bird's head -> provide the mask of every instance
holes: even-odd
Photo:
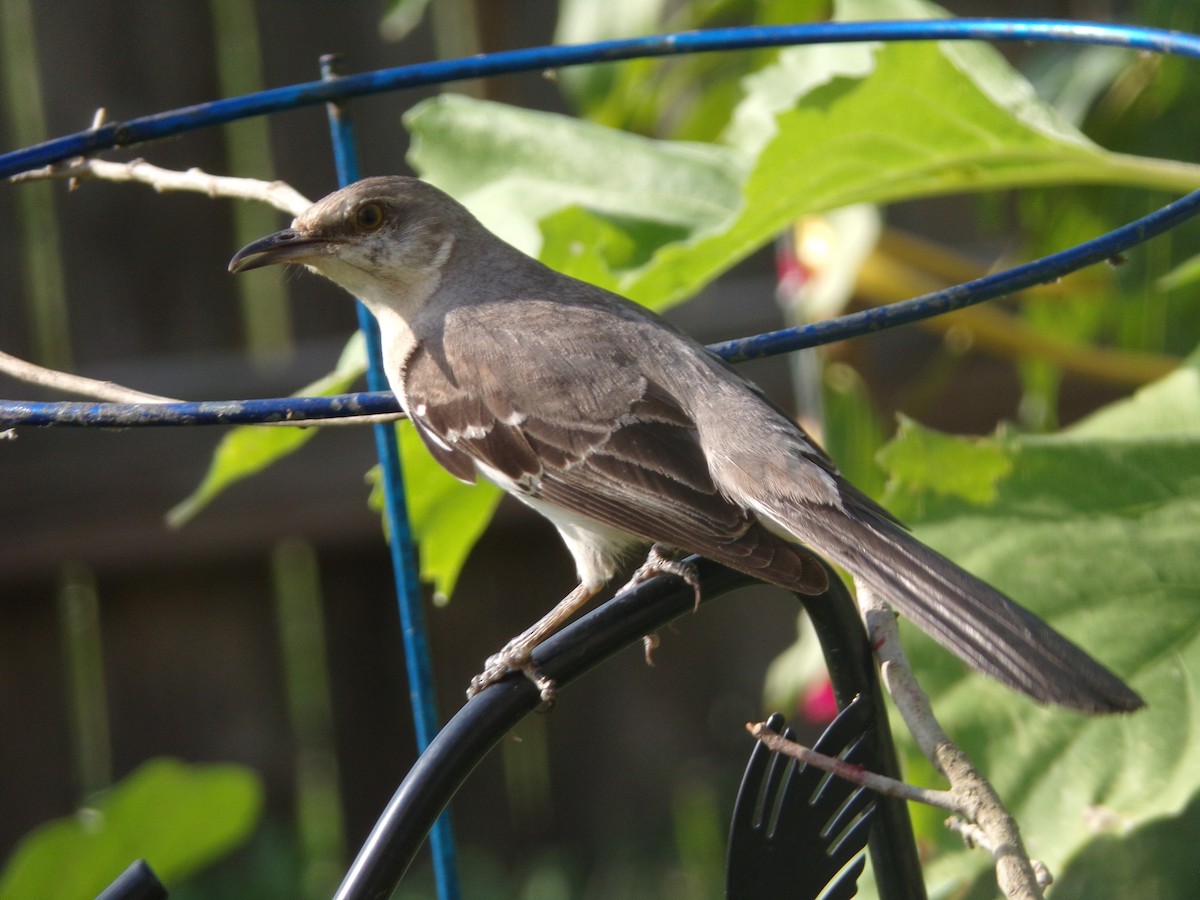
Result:
[[[437,287],[458,235],[470,232],[475,220],[462,206],[441,191],[414,178],[397,177],[370,177],[324,197],[298,216],[288,228],[256,240],[240,250],[229,263],[229,271],[236,273],[273,264],[300,264],[334,281],[373,308],[388,308],[405,316],[415,314]]]

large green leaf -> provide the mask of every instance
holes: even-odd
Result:
[[[673,227],[687,232],[716,230],[740,203],[741,158],[728,148],[706,144],[653,140],[565,116],[451,95],[443,95],[416,105],[404,118],[413,139],[408,161],[425,179],[447,191],[469,207],[489,229],[523,250],[536,256],[541,246],[540,220],[569,206],[582,206],[595,213],[618,220],[633,219]]]
[[[0,900],[23,900],[54,897],[58,900],[91,900],[137,858],[145,859],[165,885],[176,884],[230,851],[248,838],[262,811],[262,788],[256,776],[244,767],[229,765],[188,765],[171,759],[155,759],[142,766],[74,816],[49,822],[27,835],[16,847],[0,878]]]
[[[1195,550],[1200,498],[1200,361],[1195,359],[1176,373],[1054,437],[1003,437],[987,442],[964,442],[953,466],[920,468],[915,482],[905,479],[906,466],[893,466],[892,507],[907,515],[921,538],[1018,599],[1129,680],[1148,702],[1148,709],[1130,716],[1090,718],[1056,709],[1043,709],[964,669],[916,632],[906,637],[919,676],[936,697],[936,708],[946,728],[975,758],[1019,819],[1031,853],[1059,873],[1087,846],[1182,812],[1200,789],[1200,558]],[[948,854],[930,871],[934,884],[942,889],[963,879],[975,879],[970,897],[995,895],[984,854],[963,852],[952,837],[941,837]],[[886,465],[942,443],[910,424],[884,456]],[[1113,883],[1095,897],[1145,896],[1138,883]],[[1002,451],[1012,466],[1006,476],[995,460]],[[970,472],[977,480],[975,489],[963,486]]]
[[[715,140],[727,124],[733,108],[742,97],[741,79],[760,68],[778,52],[776,48],[759,48],[727,53],[707,53],[634,59],[565,68],[557,73],[557,84],[576,110],[591,121],[637,133],[676,139]],[[560,0],[555,43],[578,43],[702,29],[738,23],[745,25],[795,24],[829,18],[830,0],[723,0],[668,4],[660,0],[616,0],[598,4],[593,0]]]
[[[419,547],[421,580],[433,584],[435,600],[442,602],[449,598],[468,554],[486,527],[502,495],[498,488],[485,480],[471,486],[460,482],[433,461],[410,422],[404,421],[397,426],[405,481],[405,493],[412,530]],[[375,466],[370,475],[374,488],[371,497],[373,507],[382,511],[382,492],[379,485],[379,468]]]
[[[746,81],[748,91],[728,135],[730,146],[705,146],[642,138],[572,119],[448,95],[418,105],[405,118],[414,140],[409,162],[422,174],[466,203],[494,230],[529,253],[549,247],[556,266],[657,308],[684,298],[765,243],[796,217],[861,202],[886,203],[946,193],[1065,183],[1130,184],[1181,191],[1200,186],[1200,166],[1112,154],[1096,146],[1037,99],[1028,83],[987,46],[970,44],[900,43],[789,48],[776,62]],[[643,235],[640,252],[612,261],[591,237],[630,231],[629,219],[674,227]],[[888,2],[863,10],[916,10],[916,4]],[[585,215],[553,216],[571,205],[585,208]]]

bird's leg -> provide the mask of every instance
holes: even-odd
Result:
[[[483,672],[473,678],[467,692],[468,699],[502,679],[509,669],[519,669],[538,687],[542,700],[548,704],[553,702],[555,694],[555,682],[544,675],[531,663],[531,655],[534,649],[557,630],[598,592],[597,587],[581,583],[548,613],[527,630],[511,640],[498,652],[487,659]]]
[[[699,608],[702,598],[701,585],[698,574],[694,565],[677,558],[677,552],[663,544],[655,543],[651,548],[645,561],[633,574],[629,581],[619,592],[633,588],[659,574],[670,574],[679,577],[695,591],[695,609]]]

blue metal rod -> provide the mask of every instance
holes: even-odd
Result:
[[[120,122],[111,122],[0,156],[0,178],[117,146],[127,146],[247,117],[370,94],[488,76],[646,57],[803,44],[881,41],[972,40],[1072,43],[1113,46],[1200,58],[1200,36],[1145,27],[1057,20],[991,19],[946,19],[789,25],[728,28],[573,45],[521,49],[452,60],[436,61],[281,87]]]
[[[302,419],[318,419],[395,413],[400,409],[394,396],[389,390],[381,393],[359,393],[322,397],[290,397],[265,399],[136,404],[86,401],[42,401],[0,400],[0,429],[21,426],[72,426],[117,428],[150,426],[263,424]]]
[[[1050,281],[1081,268],[1114,257],[1200,214],[1200,191],[1195,191],[1141,218],[1075,247],[991,275],[915,298],[811,324],[713,344],[710,349],[732,362],[761,358],[855,337],[932,317]],[[390,394],[359,393],[325,398],[294,398],[166,404],[126,404],[79,402],[0,401],[0,427],[60,425],[121,427],[145,425],[207,424],[243,424],[301,418],[318,418],[392,412],[399,408]]]
[[[1117,257],[1126,250],[1168,231],[1200,213],[1200,193],[1198,189],[1150,214],[1079,245],[990,275],[914,298],[818,322],[711,345],[710,349],[731,362],[745,361],[855,337],[922,320],[1051,281],[1092,264]]]
[[[422,753],[438,733],[437,707],[415,546],[407,510],[401,460],[395,425],[387,423],[374,426],[386,514],[411,705],[418,750]],[[439,897],[443,900],[460,900],[455,844],[449,812],[445,810],[435,823],[429,836]],[[361,178],[352,124],[348,110],[331,101],[327,108],[339,184],[343,187]],[[368,362],[367,380],[371,391],[387,391],[387,385],[378,323],[361,302],[356,304],[359,325],[366,339]],[[328,80],[336,79],[337,57],[324,56],[321,60],[322,76]]]

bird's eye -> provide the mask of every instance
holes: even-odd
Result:
[[[360,206],[355,213],[355,224],[364,231],[372,231],[378,228],[384,221],[384,213],[380,204],[371,202]]]

